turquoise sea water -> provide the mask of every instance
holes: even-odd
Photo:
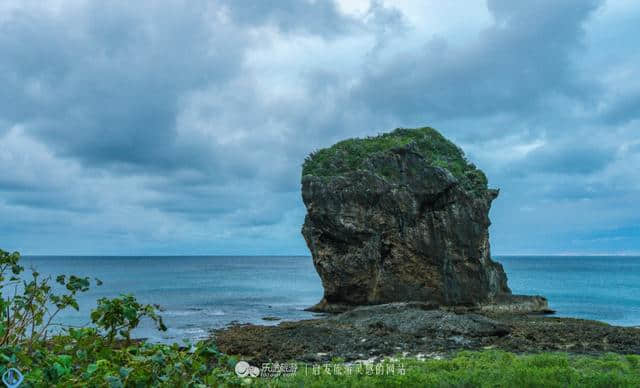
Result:
[[[203,338],[210,329],[222,327],[233,321],[269,324],[278,324],[261,320],[265,316],[277,316],[287,320],[311,318],[313,314],[302,310],[319,301],[322,295],[322,286],[309,257],[231,257],[219,256],[203,257],[100,257],[26,256],[24,260],[27,268],[32,265],[42,274],[73,274],[100,278],[105,283],[80,296],[81,312],[70,311],[60,315],[59,323],[85,326],[89,321],[89,310],[95,306],[95,299],[104,296],[115,296],[121,293],[133,293],[142,302],[160,304],[165,310],[162,314],[170,330],[160,333],[145,325],[135,333],[139,337],[145,337],[155,341],[172,342],[187,338]],[[558,316],[595,319],[618,325],[640,326],[640,257],[500,257],[494,258],[503,263],[509,279],[509,285],[514,293],[545,295]]]

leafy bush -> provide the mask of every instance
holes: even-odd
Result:
[[[143,305],[137,302],[136,298],[131,293],[117,298],[100,298],[97,302],[97,308],[91,312],[91,319],[94,324],[105,331],[109,342],[111,344],[118,333],[126,339],[127,346],[130,344],[130,337],[131,331],[139,325],[140,321],[143,317],[147,317],[154,321],[157,328],[161,331],[167,331],[162,319],[155,311],[160,307],[156,305]]]
[[[304,161],[301,175],[312,175],[320,177],[336,176],[360,169],[364,161],[375,153],[382,152],[395,148],[405,146],[410,143],[414,143],[418,152],[432,165],[446,169],[459,180],[465,189],[479,195],[487,189],[487,179],[484,173],[467,160],[463,151],[433,128],[425,127],[424,128],[410,129],[398,128],[392,132],[373,137],[349,139],[341,141],[330,147],[313,152]]]
[[[56,278],[56,282],[66,287],[67,293],[56,294],[50,284],[51,277],[42,278],[38,272],[32,269],[30,279],[24,280],[20,278],[20,274],[24,271],[24,267],[19,264],[20,256],[17,252],[9,253],[0,249],[0,346],[9,346],[26,345],[31,347],[34,342],[46,337],[47,332],[58,313],[64,309],[71,308],[78,310],[79,307],[75,295],[80,292],[86,292],[91,285],[88,277],[83,278],[61,275]]]
[[[0,376],[9,368],[16,368],[24,374],[24,381],[21,387],[43,387],[47,386],[70,387],[144,387],[149,386],[172,387],[198,387],[215,386],[220,384],[234,386],[242,383],[233,370],[236,360],[220,353],[211,341],[201,341],[194,345],[187,343],[183,346],[174,345],[150,344],[143,341],[131,341],[130,333],[144,317],[151,319],[159,330],[167,330],[161,318],[157,313],[157,306],[139,304],[133,295],[123,295],[113,299],[101,298],[90,316],[96,328],[65,328],[47,337],[47,331],[58,313],[67,308],[79,309],[76,297],[77,293],[88,291],[90,284],[89,278],[60,275],[54,280],[67,291],[60,294],[53,291],[50,277],[43,278],[33,269],[29,280],[22,280],[20,276],[24,270],[20,263],[19,252],[10,253],[0,250]],[[102,283],[96,279],[96,284]]]
[[[122,343],[111,343],[94,328],[69,329],[69,330],[46,341],[37,342],[31,351],[21,348],[0,348],[0,375],[10,366],[21,370],[25,377],[22,387],[42,387],[47,386],[72,387],[206,387],[222,385],[233,386],[240,385],[241,381],[233,370],[236,360],[220,353],[211,341],[202,341],[192,346],[188,343],[183,346],[145,343],[141,342],[126,346]]]

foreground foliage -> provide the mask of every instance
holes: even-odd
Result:
[[[92,322],[98,327],[103,328],[111,345],[118,334],[125,338],[126,345],[130,345],[131,341],[131,331],[137,327],[143,318],[149,318],[155,323],[158,330],[166,332],[167,328],[163,322],[162,317],[158,315],[156,311],[160,308],[158,305],[144,305],[139,303],[134,296],[130,294],[126,294],[116,298],[100,298],[97,302],[97,308],[92,311],[91,316]]]
[[[24,268],[21,264],[19,253],[0,250],[0,376],[9,368],[15,368],[25,376],[21,387],[45,387],[49,386],[70,387],[140,387],[155,386],[176,387],[181,386],[202,387],[220,384],[238,384],[239,380],[233,371],[235,360],[222,354],[207,340],[194,345],[186,343],[182,346],[154,344],[131,340],[131,332],[144,319],[151,319],[159,330],[167,330],[155,306],[140,304],[133,295],[98,299],[97,308],[90,313],[94,328],[65,328],[51,333],[55,318],[60,311],[69,308],[78,310],[77,293],[88,291],[91,279],[64,275],[57,276],[54,284],[50,277],[43,277],[33,268],[29,276],[23,276]]]
[[[8,368],[15,367],[25,375],[25,380],[21,387],[42,387],[46,386],[69,387],[148,387],[152,386],[165,387],[203,387],[223,385],[238,385],[240,381],[232,370],[236,362],[234,358],[223,355],[209,342],[203,341],[193,346],[164,345],[141,342],[127,346],[122,342],[113,344],[96,330],[91,328],[70,329],[63,334],[55,336],[45,343],[39,343],[31,350],[21,347],[5,347],[0,350],[0,375]]]
[[[451,359],[429,360],[404,359],[392,362],[388,361],[357,373],[346,374],[344,369],[338,369],[341,374],[337,375],[332,365],[325,369],[324,364],[319,374],[314,374],[313,368],[302,366],[294,376],[258,381],[260,386],[288,387],[477,387],[640,387],[640,356],[609,354],[597,357],[587,356],[572,356],[561,353],[546,353],[534,355],[518,355],[501,351],[490,350],[478,352],[461,352]],[[326,369],[332,372],[327,374]]]
[[[66,290],[62,292],[55,292],[50,283],[51,279],[47,277],[43,278],[35,269],[31,269],[31,276],[24,279],[20,276],[24,271],[24,267],[20,265],[20,256],[18,252],[9,253],[0,249],[0,346],[14,346],[21,345],[31,347],[34,343],[46,337],[47,331],[60,311],[70,308],[78,310],[79,306],[75,297],[77,293],[88,291],[90,284],[89,278],[80,278],[72,275],[68,277],[60,274],[55,281]]]
[[[461,183],[466,190],[479,194],[487,189],[487,179],[484,173],[467,160],[463,151],[433,128],[425,127],[424,128],[410,129],[398,128],[392,132],[373,137],[348,139],[341,141],[330,147],[313,152],[304,161],[302,175],[311,175],[322,177],[339,175],[360,169],[367,158],[378,152],[383,152],[393,148],[401,147],[413,142],[416,149],[431,165],[449,170]]]
[[[312,365],[299,365],[296,373],[292,376],[273,378],[238,378],[233,370],[238,359],[219,353],[213,344],[203,341],[191,348],[142,343],[120,348],[110,344],[93,329],[81,329],[54,338],[51,345],[38,349],[30,355],[23,351],[14,352],[10,357],[7,348],[3,350],[0,372],[13,365],[27,371],[23,387],[57,386],[62,387],[145,387],[149,386],[168,387],[206,387],[229,386],[290,387],[533,387],[640,387],[640,356],[609,354],[597,357],[587,356],[572,356],[560,353],[549,353],[522,356],[500,351],[462,352],[450,359],[436,360],[404,359],[384,362],[371,368],[363,367],[347,376],[344,364],[338,361],[327,365],[332,374],[325,373],[326,364],[320,365],[320,373],[316,375]],[[336,364],[342,371],[339,376],[334,373]],[[394,372],[387,374],[390,365]]]

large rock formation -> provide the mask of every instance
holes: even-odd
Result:
[[[506,298],[511,294],[502,265],[491,260],[488,229],[490,224],[488,215],[492,201],[498,196],[498,190],[488,189],[485,175],[467,161],[462,151],[431,128],[400,129],[388,134],[366,139],[351,139],[314,153],[307,158],[303,167],[302,194],[307,211],[302,233],[312,254],[314,264],[324,287],[324,299],[312,309],[319,311],[341,311],[351,306],[406,301],[418,301],[449,305],[487,305]],[[546,300],[541,298],[539,308],[546,308]]]

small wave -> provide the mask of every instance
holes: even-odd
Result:
[[[192,327],[194,328],[190,328],[184,329],[181,331],[187,334],[196,334],[203,335],[207,333],[207,331],[201,328],[196,327]]]
[[[218,310],[209,310],[194,308],[190,308],[185,310],[169,310],[162,312],[162,315],[168,317],[178,317],[199,315],[212,316],[222,316],[226,315],[224,311]]]
[[[194,311],[186,310],[188,311],[182,310],[168,310],[170,311],[165,311],[160,315],[167,316],[188,316],[198,314],[198,311]]]

